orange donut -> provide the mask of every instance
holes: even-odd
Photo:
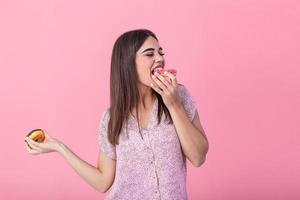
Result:
[[[42,143],[45,139],[45,135],[42,129],[35,129],[33,130],[26,136],[37,142]]]

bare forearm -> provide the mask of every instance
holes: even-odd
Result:
[[[83,178],[86,182],[98,191],[104,193],[106,190],[105,182],[103,174],[99,169],[91,165],[85,161],[81,159],[74,153],[65,145],[61,143],[59,146],[58,152],[61,154],[68,163],[75,171],[79,176]]]
[[[200,130],[196,128],[188,118],[182,105],[178,104],[169,109],[173,121],[184,153],[187,157],[192,163],[193,165],[198,166],[202,164],[204,162],[206,154],[208,151],[208,142],[205,136]]]

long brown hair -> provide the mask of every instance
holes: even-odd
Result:
[[[108,139],[111,144],[115,145],[119,143],[119,136],[124,124],[127,123],[128,118],[132,109],[137,107],[140,101],[140,97],[138,87],[138,77],[136,69],[136,65],[135,61],[136,53],[140,48],[146,39],[151,36],[158,40],[155,34],[149,30],[145,29],[138,29],[123,33],[116,41],[113,48],[111,60],[110,85],[110,107],[109,112],[110,116],[108,124]],[[169,123],[173,123],[169,112],[163,101],[162,97],[157,93],[153,89],[152,91],[156,95],[158,102],[158,113],[157,111],[158,125],[161,121],[162,115],[164,112],[167,120],[169,120]],[[137,111],[137,122],[139,118]]]

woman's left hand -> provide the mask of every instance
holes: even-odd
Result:
[[[169,78],[166,78],[156,72],[155,75],[152,75],[152,78],[154,82],[154,84],[151,83],[151,85],[152,89],[153,89],[162,96],[164,102],[168,109],[169,109],[174,106],[178,105],[181,103],[179,95],[177,89],[177,81],[175,75],[172,74],[166,71],[163,73]]]
[[[62,144],[58,139],[54,138],[48,134],[48,133],[44,128],[43,130],[45,134],[45,140],[41,143],[39,143],[33,140],[29,137],[25,137],[25,142],[26,148],[29,153],[34,155],[46,153],[53,152],[58,152],[60,145]]]

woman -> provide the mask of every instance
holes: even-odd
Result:
[[[208,149],[208,142],[200,122],[194,99],[183,85],[177,83],[176,76],[166,71],[164,75],[153,73],[156,69],[165,69],[164,54],[154,33],[144,29],[140,29],[127,32],[121,35],[114,44],[111,61],[110,94],[110,108],[103,113],[100,125],[99,142],[100,148],[98,158],[98,166],[94,167],[81,159],[68,148],[65,144],[46,133],[46,140],[42,143],[37,143],[27,137],[28,151],[32,154],[40,154],[54,151],[60,153],[77,173],[89,184],[97,190],[103,193],[111,189],[106,199],[126,199],[130,200],[141,199],[146,200],[161,199],[180,200],[187,199],[186,184],[186,157],[196,168],[204,163]]]

